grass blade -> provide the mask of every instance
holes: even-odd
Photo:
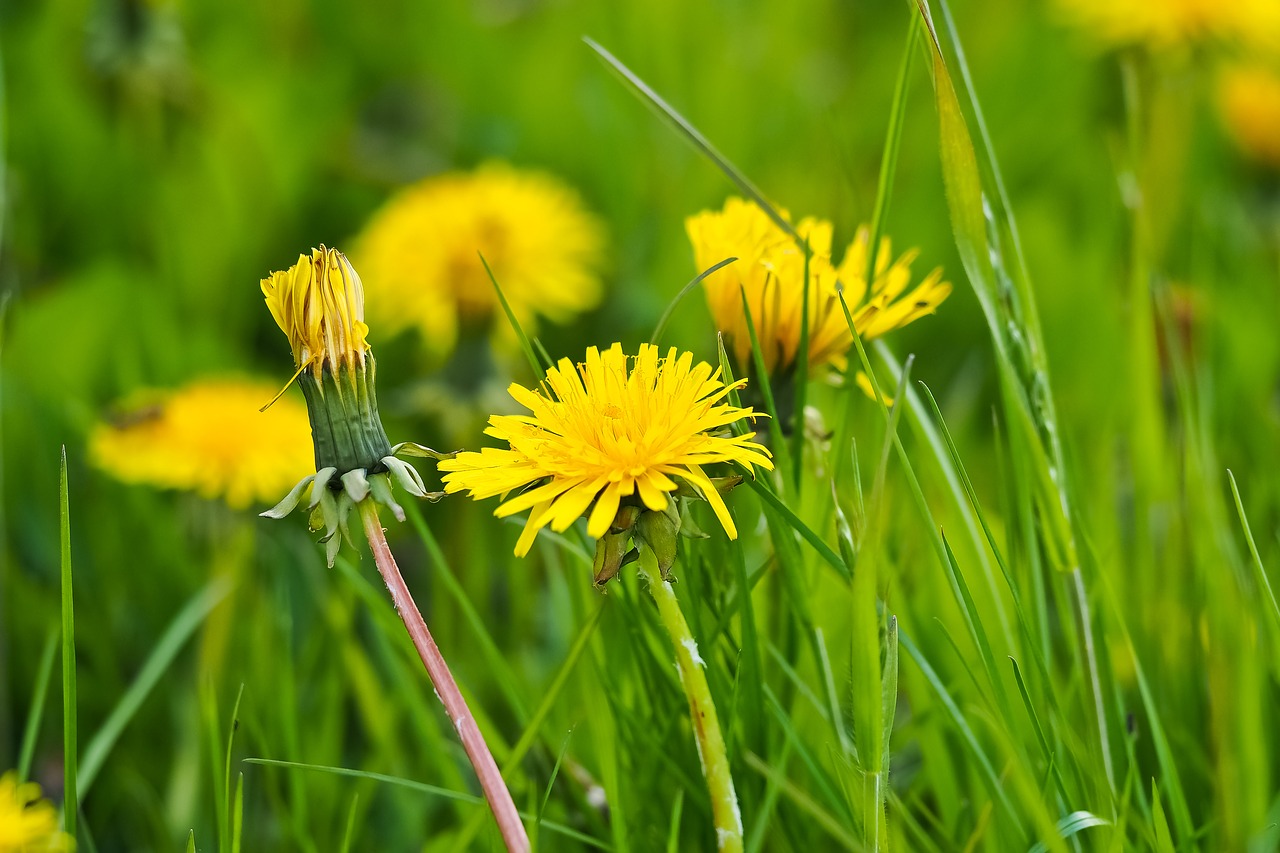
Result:
[[[63,722],[64,771],[64,830],[71,839],[75,840],[79,797],[78,789],[77,694],[74,611],[70,531],[69,493],[66,448],[64,444],[61,455],[59,498],[60,504],[60,550]]]
[[[1272,621],[1275,639],[1280,643],[1280,608],[1257,549],[1243,505],[1239,490],[1233,473],[1228,469],[1227,473],[1237,511],[1246,539],[1252,559],[1259,588],[1265,591],[1267,602],[1270,606],[1269,615]]]
[[[48,690],[51,679],[55,653],[58,648],[58,629],[52,629],[45,642],[37,669],[37,675],[31,704],[26,721],[16,773],[20,782],[28,779],[38,736]]]
[[[676,308],[693,289],[710,275],[738,260],[736,257],[729,257],[704,270],[686,284],[665,308],[656,325],[649,339],[651,344],[658,345],[664,331]]]

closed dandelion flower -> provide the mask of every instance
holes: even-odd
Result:
[[[57,811],[49,801],[42,799],[39,785],[31,782],[19,783],[16,774],[12,771],[0,776],[0,853],[49,853],[72,850],[74,845],[70,838],[59,830]]]
[[[1206,44],[1252,48],[1268,51],[1280,50],[1280,4],[1272,0],[1127,0],[1057,0],[1061,14],[1099,44],[1110,47],[1141,45],[1160,51],[1177,50]]]
[[[96,466],[127,483],[190,491],[238,509],[274,501],[311,467],[306,447],[309,429],[306,409],[293,400],[283,400],[265,415],[259,413],[263,401],[271,398],[277,388],[260,381],[228,378],[200,379],[176,390],[143,392],[133,397],[119,414],[96,424],[89,439],[89,455]]]
[[[350,539],[346,521],[351,509],[370,496],[387,507],[402,521],[405,513],[392,496],[391,477],[415,497],[431,497],[417,471],[397,455],[441,457],[437,452],[408,442],[391,447],[378,414],[375,385],[376,365],[367,340],[368,328],[364,321],[364,293],[361,280],[343,253],[322,246],[299,258],[294,266],[263,279],[260,286],[270,312],[290,343],[298,380],[306,400],[314,452],[315,473],[304,477],[266,517],[279,518],[291,513],[309,487],[313,528],[324,527],[328,563],[332,565],[342,537]]]
[[[757,204],[738,198],[729,198],[722,211],[705,211],[687,219],[686,226],[698,268],[705,269],[731,256],[739,260],[704,278],[703,284],[714,323],[729,337],[737,362],[744,371],[752,370],[751,342],[743,305],[743,294],[754,325],[766,370],[771,374],[789,372],[797,360],[804,314],[805,253],[793,237],[776,224]],[[853,340],[838,296],[841,288],[860,337],[873,338],[932,313],[951,292],[951,285],[943,280],[940,267],[908,292],[915,249],[892,261],[890,240],[883,238],[878,252],[874,280],[868,287],[865,277],[869,237],[866,227],[860,229],[837,268],[832,259],[832,225],[828,222],[807,217],[796,224],[796,231],[809,246],[808,361],[812,370],[830,365],[843,370]]]
[[[603,293],[599,275],[605,241],[603,227],[574,190],[550,175],[494,162],[469,173],[456,172],[427,178],[400,191],[375,213],[359,237],[355,255],[369,285],[379,327],[391,333],[417,327],[426,346],[439,356],[451,352],[462,328],[490,329],[495,312],[501,311],[494,289],[479,257],[482,253],[521,324],[531,325],[538,315],[561,323],[598,304]]]
[[[1221,116],[1232,138],[1243,153],[1258,162],[1280,170],[1280,74],[1261,66],[1234,66],[1223,72],[1218,81],[1217,99]]]
[[[494,513],[500,517],[531,511],[514,553],[524,557],[542,527],[561,532],[586,513],[588,533],[606,548],[626,545],[621,540],[604,538],[611,532],[629,531],[645,513],[662,514],[678,529],[672,497],[690,493],[707,500],[730,538],[736,538],[736,529],[715,483],[703,467],[720,461],[772,469],[768,451],[751,440],[755,433],[733,436],[725,433],[731,423],[754,416],[754,411],[729,405],[724,398],[743,382],[727,387],[707,363],[694,364],[692,354],[671,350],[662,358],[654,345],[642,345],[636,358],[627,357],[618,343],[602,353],[592,346],[578,366],[564,358],[547,372],[545,381],[536,392],[514,383],[508,389],[515,400],[530,411],[530,415],[492,416],[487,433],[508,446],[463,453],[440,464],[447,493],[467,491],[474,499],[507,496]],[[613,572],[625,556],[621,547],[610,561]]]

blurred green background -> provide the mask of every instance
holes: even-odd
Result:
[[[69,456],[82,744],[90,739],[120,700],[177,612],[215,576],[238,583],[131,716],[82,805],[88,850],[178,850],[193,828],[199,850],[215,849],[219,767],[209,737],[225,737],[233,700],[244,685],[235,754],[368,769],[462,790],[473,783],[382,599],[369,559],[327,572],[301,520],[273,523],[186,495],[125,486],[87,465],[85,442],[90,426],[130,391],[232,372],[287,379],[288,349],[261,302],[257,280],[318,243],[343,247],[394,189],[421,176],[498,159],[559,174],[604,218],[610,238],[606,301],[570,327],[539,329],[551,354],[578,358],[586,346],[645,341],[662,310],[695,272],[682,221],[735,192],[723,175],[646,109],[580,40],[586,34],[613,52],[685,115],[780,206],[834,221],[841,246],[870,215],[910,9],[900,2],[655,2],[601,4],[560,0],[411,3],[9,0],[0,6],[0,62],[4,74],[3,223],[0,287],[8,298],[0,360],[4,534],[0,608],[0,769],[14,766],[35,688],[40,651],[59,620],[57,474],[60,445]],[[1280,553],[1277,399],[1280,213],[1275,176],[1234,152],[1212,109],[1212,67],[1193,56],[1169,62],[1103,54],[1041,2],[957,0],[952,9],[1020,225],[1041,314],[1065,441],[1101,562],[1131,609],[1129,626],[1168,713],[1196,820],[1232,843],[1275,823],[1275,738],[1256,744],[1238,817],[1216,803],[1234,794],[1211,768],[1248,745],[1213,741],[1213,722],[1238,701],[1263,733],[1277,697],[1274,658],[1256,661],[1253,685],[1206,696],[1207,663],[1188,652],[1208,622],[1198,604],[1213,573],[1184,568],[1245,559],[1234,511],[1198,545],[1175,534],[1198,482],[1178,455],[1160,458],[1166,490],[1134,495],[1135,450],[1129,284],[1134,241],[1125,193],[1148,192],[1152,286],[1184,297],[1202,432],[1180,428],[1170,378],[1155,382],[1175,453],[1197,440],[1212,447],[1211,491],[1224,495],[1223,467],[1236,471],[1264,564]],[[410,584],[462,684],[505,742],[513,744],[581,627],[603,606],[600,634],[555,707],[517,788],[517,803],[536,807],[566,733],[572,733],[547,816],[608,842],[607,816],[589,800],[594,784],[622,784],[634,849],[660,849],[668,835],[672,790],[685,797],[684,850],[705,845],[706,809],[677,691],[644,695],[642,674],[670,664],[632,622],[634,584],[602,600],[590,588],[587,568],[551,547],[527,562],[508,557],[517,531],[490,518],[491,506],[453,500],[421,510],[510,670],[496,673],[411,525],[390,531]],[[987,331],[956,254],[942,188],[933,97],[925,61],[916,58],[887,226],[897,248],[920,247],[917,276],[940,264],[957,289],[937,314],[889,337],[935,394],[988,511],[999,517],[1001,448],[991,420],[997,392]],[[236,764],[245,771],[245,849],[339,850],[350,818],[356,850],[450,849],[478,807],[352,779]],[[957,624],[958,610],[944,595],[904,487],[890,482],[891,601],[915,613],[919,638],[953,688],[979,701],[935,624]],[[435,368],[408,341],[384,342],[373,328],[389,436],[451,447],[458,437],[414,409],[412,388]],[[930,806],[937,849],[1010,849],[982,830],[984,793],[976,787],[951,806]],[[1122,61],[1144,82],[1151,130],[1139,179],[1128,171]],[[713,360],[715,332],[698,293],[683,302],[665,339]],[[55,680],[40,730],[34,777],[59,799],[60,707]],[[764,837],[764,849],[796,849],[815,833],[795,804]],[[962,764],[943,721],[932,734],[895,741],[895,750]],[[608,742],[672,744],[674,767],[613,756]],[[868,403],[856,413],[864,469],[874,467],[880,416]],[[1179,590],[1144,611],[1139,593],[1167,582]],[[902,798],[942,796],[904,771]],[[1149,794],[1151,741],[1133,741]],[[833,607],[828,631],[838,648],[843,616]],[[1087,700],[1077,682],[1061,694],[1072,707]],[[497,849],[496,833],[481,831],[476,849]],[[926,496],[940,504],[941,485],[925,480]],[[544,836],[547,850],[577,843]],[[1134,687],[1119,676],[1117,702]]]

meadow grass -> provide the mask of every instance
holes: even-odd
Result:
[[[369,561],[345,550],[330,571],[303,523],[268,523],[210,501],[116,484],[85,464],[85,425],[120,392],[201,369],[273,365],[253,282],[264,262],[355,228],[385,185],[426,164],[514,152],[580,179],[616,231],[616,293],[589,322],[524,330],[499,289],[520,382],[591,344],[671,339],[733,375],[733,362],[698,304],[679,221],[735,191],[751,198],[798,239],[762,186],[800,207],[864,211],[872,234],[904,235],[946,266],[957,293],[920,326],[852,349],[874,392],[816,380],[771,384],[745,297],[755,367],[745,393],[758,402],[778,470],[739,485],[729,503],[740,537],[729,542],[704,504],[690,510],[706,537],[682,539],[672,585],[722,726],[748,850],[1275,850],[1280,840],[1276,714],[1280,615],[1269,574],[1280,552],[1276,388],[1277,188],[1234,166],[1188,101],[1200,82],[1128,54],[1092,78],[1041,11],[1001,4],[1032,46],[1008,45],[978,25],[984,6],[925,0],[853,16],[865,29],[846,32],[842,10],[818,1],[723,21],[743,69],[725,66],[712,12],[700,8],[536,9],[505,23],[406,9],[400,29],[303,6],[260,17],[193,4],[184,14],[209,113],[196,121],[182,85],[128,52],[98,69],[114,100],[84,90],[58,41],[77,15],[21,8],[0,43],[11,72],[52,51],[48,73],[10,95],[9,156],[34,193],[11,203],[3,276],[24,286],[2,336],[5,544],[0,606],[0,767],[42,781],[81,850],[498,850],[502,843],[457,740]],[[713,811],[669,634],[640,573],[626,567],[602,596],[591,584],[593,546],[583,526],[542,534],[528,561],[510,556],[519,525],[459,498],[417,507],[388,532],[399,561],[520,810],[535,850],[714,850]],[[388,417],[439,447],[453,440],[412,408],[417,365],[404,342],[378,343]],[[819,78],[835,57],[871,78],[819,108],[770,61],[813,59]],[[502,88],[461,58],[448,33],[463,33],[493,56],[546,65]],[[1018,100],[1049,100],[1080,139],[1092,109],[1110,116],[1108,143],[1071,153],[1046,135],[1047,106]],[[424,149],[415,98],[477,117],[448,126],[472,142]],[[314,60],[299,32],[343,44],[352,66]],[[349,154],[323,150],[339,119],[315,107],[326,96],[340,102]],[[372,119],[385,95],[412,130],[399,136]],[[396,84],[440,77],[458,89],[396,94]],[[557,121],[603,141],[579,157]],[[153,9],[145,42],[164,59],[163,16]],[[1214,307],[1185,317],[1183,279]],[[94,176],[83,153],[104,151],[115,172]],[[540,87],[574,94],[582,121]],[[826,135],[846,152],[816,155],[809,140]],[[291,82],[290,57],[314,72],[306,87]],[[384,171],[361,165],[364,145],[382,152]],[[1002,83],[993,68],[1033,75],[1029,83]],[[70,436],[57,474],[51,434]],[[66,129],[39,157],[35,134]],[[246,55],[263,56],[257,76],[240,69]],[[761,58],[741,48],[769,31]],[[62,691],[49,696],[59,648]]]

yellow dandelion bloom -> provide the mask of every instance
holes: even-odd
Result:
[[[455,172],[432,177],[403,189],[375,213],[358,239],[356,257],[366,277],[376,324],[392,333],[411,327],[418,328],[427,347],[440,356],[452,351],[461,326],[487,327],[499,305],[491,282],[478,256],[482,253],[521,324],[532,324],[538,314],[560,323],[597,305],[603,293],[598,271],[602,264],[605,241],[603,224],[588,211],[577,192],[549,174],[492,163],[469,173]]]
[[[124,415],[98,423],[89,438],[89,453],[95,465],[124,482],[193,491],[207,498],[220,499],[235,509],[273,500],[313,467],[308,449],[310,433],[306,409],[293,399],[282,399],[264,414],[258,410],[278,389],[267,383],[233,379],[205,379],[172,391],[148,392],[135,398]]]
[[[1224,71],[1219,78],[1217,95],[1220,113],[1232,138],[1243,152],[1259,162],[1280,169],[1280,75],[1262,66],[1236,66]]]
[[[69,837],[59,830],[57,811],[49,801],[42,799],[39,785],[31,782],[19,784],[15,772],[9,772],[0,777],[0,853],[51,853],[70,850],[74,846]]]
[[[755,413],[722,402],[733,388],[720,382],[718,371],[673,348],[662,358],[654,345],[642,345],[634,360],[625,355],[619,343],[602,353],[592,346],[581,365],[562,358],[536,393],[515,383],[508,389],[515,400],[530,411],[531,415],[493,416],[486,432],[509,446],[462,453],[439,464],[447,493],[466,491],[476,500],[516,493],[494,511],[499,518],[530,509],[530,515],[515,550],[518,557],[527,554],[538,531],[547,526],[562,532],[590,508],[587,533],[596,539],[606,535],[621,506],[640,504],[653,512],[665,511],[681,480],[709,502],[731,539],[738,534],[720,494],[702,467],[710,463],[730,461],[772,469],[768,450],[752,441],[754,432],[738,437],[720,434],[728,425]]]
[[[288,338],[298,371],[310,368],[318,381],[325,365],[336,371],[339,367],[364,368],[368,328],[364,321],[364,293],[360,278],[342,253],[322,245],[308,255],[300,255],[297,263],[288,270],[275,272],[261,281],[261,289],[272,316]]]
[[[1204,43],[1216,43],[1271,51],[1280,50],[1280,3],[1272,0],[1098,0],[1057,0],[1062,15],[1098,42],[1107,46],[1142,44],[1157,50],[1182,49]]]
[[[686,226],[698,268],[703,270],[731,256],[739,259],[704,279],[703,284],[714,323],[729,337],[738,363],[745,370],[751,367],[750,338],[742,301],[744,291],[768,373],[791,369],[798,354],[803,316],[805,257],[802,248],[755,203],[731,197],[721,211],[705,211],[687,219]],[[907,294],[915,249],[892,261],[890,239],[881,240],[874,281],[869,288],[865,280],[868,237],[867,229],[862,227],[837,268],[832,260],[832,227],[829,222],[806,217],[795,228],[809,246],[809,365],[814,369],[830,364],[842,369],[853,339],[837,295],[841,286],[859,335],[871,339],[932,312],[952,292],[939,267]]]

